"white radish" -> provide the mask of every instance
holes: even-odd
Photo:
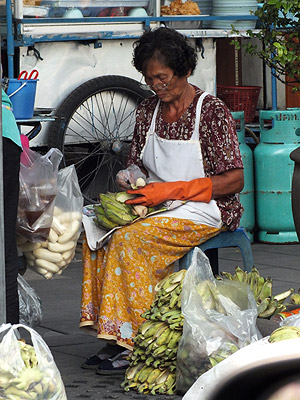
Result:
[[[33,255],[37,258],[41,259],[55,263],[62,261],[63,259],[61,252],[55,252],[53,251],[48,247],[48,249],[42,248],[37,249],[33,251]],[[50,243],[47,245],[49,246],[54,244]]]
[[[53,243],[57,242],[58,239],[58,235],[53,228],[51,228],[49,233],[48,240]]]
[[[69,250],[65,252],[62,254],[63,260],[66,260],[73,255],[74,257],[75,249],[70,249],[72,250]]]
[[[30,266],[31,269],[36,272],[40,274],[41,275],[45,276],[48,272],[46,269],[36,266]]]
[[[66,228],[58,219],[58,217],[53,216],[51,228],[59,235],[61,235],[65,232]]]
[[[74,241],[70,241],[66,243],[61,243],[55,242],[57,243],[50,243],[49,241],[48,248],[51,252],[59,253],[63,253],[74,248],[76,244],[75,243]],[[61,261],[60,259],[58,262]]]
[[[81,225],[81,221],[77,220],[74,220],[68,227],[68,228],[63,234],[58,237],[58,243],[65,243],[71,240],[74,235],[79,231]]]
[[[57,265],[60,269],[66,265],[66,260],[64,260],[58,263],[57,264]]]
[[[61,269],[55,264],[49,261],[42,259],[36,259],[36,264],[37,266],[47,270],[47,272],[56,273]]]

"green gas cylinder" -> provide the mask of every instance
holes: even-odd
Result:
[[[294,167],[294,163],[289,156],[291,152],[299,146],[300,140],[300,109],[288,109],[279,111],[271,111],[261,110],[259,115],[260,131],[260,143],[256,147],[254,151],[255,177],[256,219],[258,230],[258,240],[262,242],[271,243],[292,243],[298,241],[293,218],[291,200],[291,184]]]
[[[250,239],[253,244],[254,236],[253,232],[255,224],[255,215],[254,200],[255,196],[254,189],[254,182],[253,159],[253,153],[250,147],[246,144],[245,137],[245,123],[244,110],[239,112],[232,112],[232,115],[235,121],[237,121],[237,132],[239,141],[239,145],[242,158],[244,166],[244,187],[240,195],[240,201],[244,208],[244,212],[241,219],[240,226],[245,228]]]

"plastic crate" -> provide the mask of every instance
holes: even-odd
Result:
[[[261,87],[257,86],[231,86],[217,85],[217,95],[228,107],[232,111],[244,111],[245,119],[245,123],[251,123],[254,119]]]

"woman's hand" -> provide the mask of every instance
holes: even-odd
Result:
[[[146,177],[145,175],[137,165],[131,165],[126,169],[122,170],[117,173],[116,178],[116,182],[118,186],[120,191],[125,191],[128,189],[130,189],[132,184],[135,185],[136,181],[139,178],[143,178],[146,182]]]
[[[212,182],[210,178],[199,178],[189,181],[161,182],[151,183],[140,189],[127,190],[127,193],[138,195],[136,198],[126,201],[126,204],[138,204],[152,207],[162,203],[168,200],[185,200],[200,201],[208,203],[211,199],[212,191]]]

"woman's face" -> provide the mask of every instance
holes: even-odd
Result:
[[[188,76],[181,77],[174,75],[174,71],[160,62],[156,59],[150,59],[147,63],[144,72],[144,77],[145,81],[162,101],[165,102],[171,102],[180,98],[183,94],[185,90],[188,85],[187,79],[190,74],[186,75]]]

